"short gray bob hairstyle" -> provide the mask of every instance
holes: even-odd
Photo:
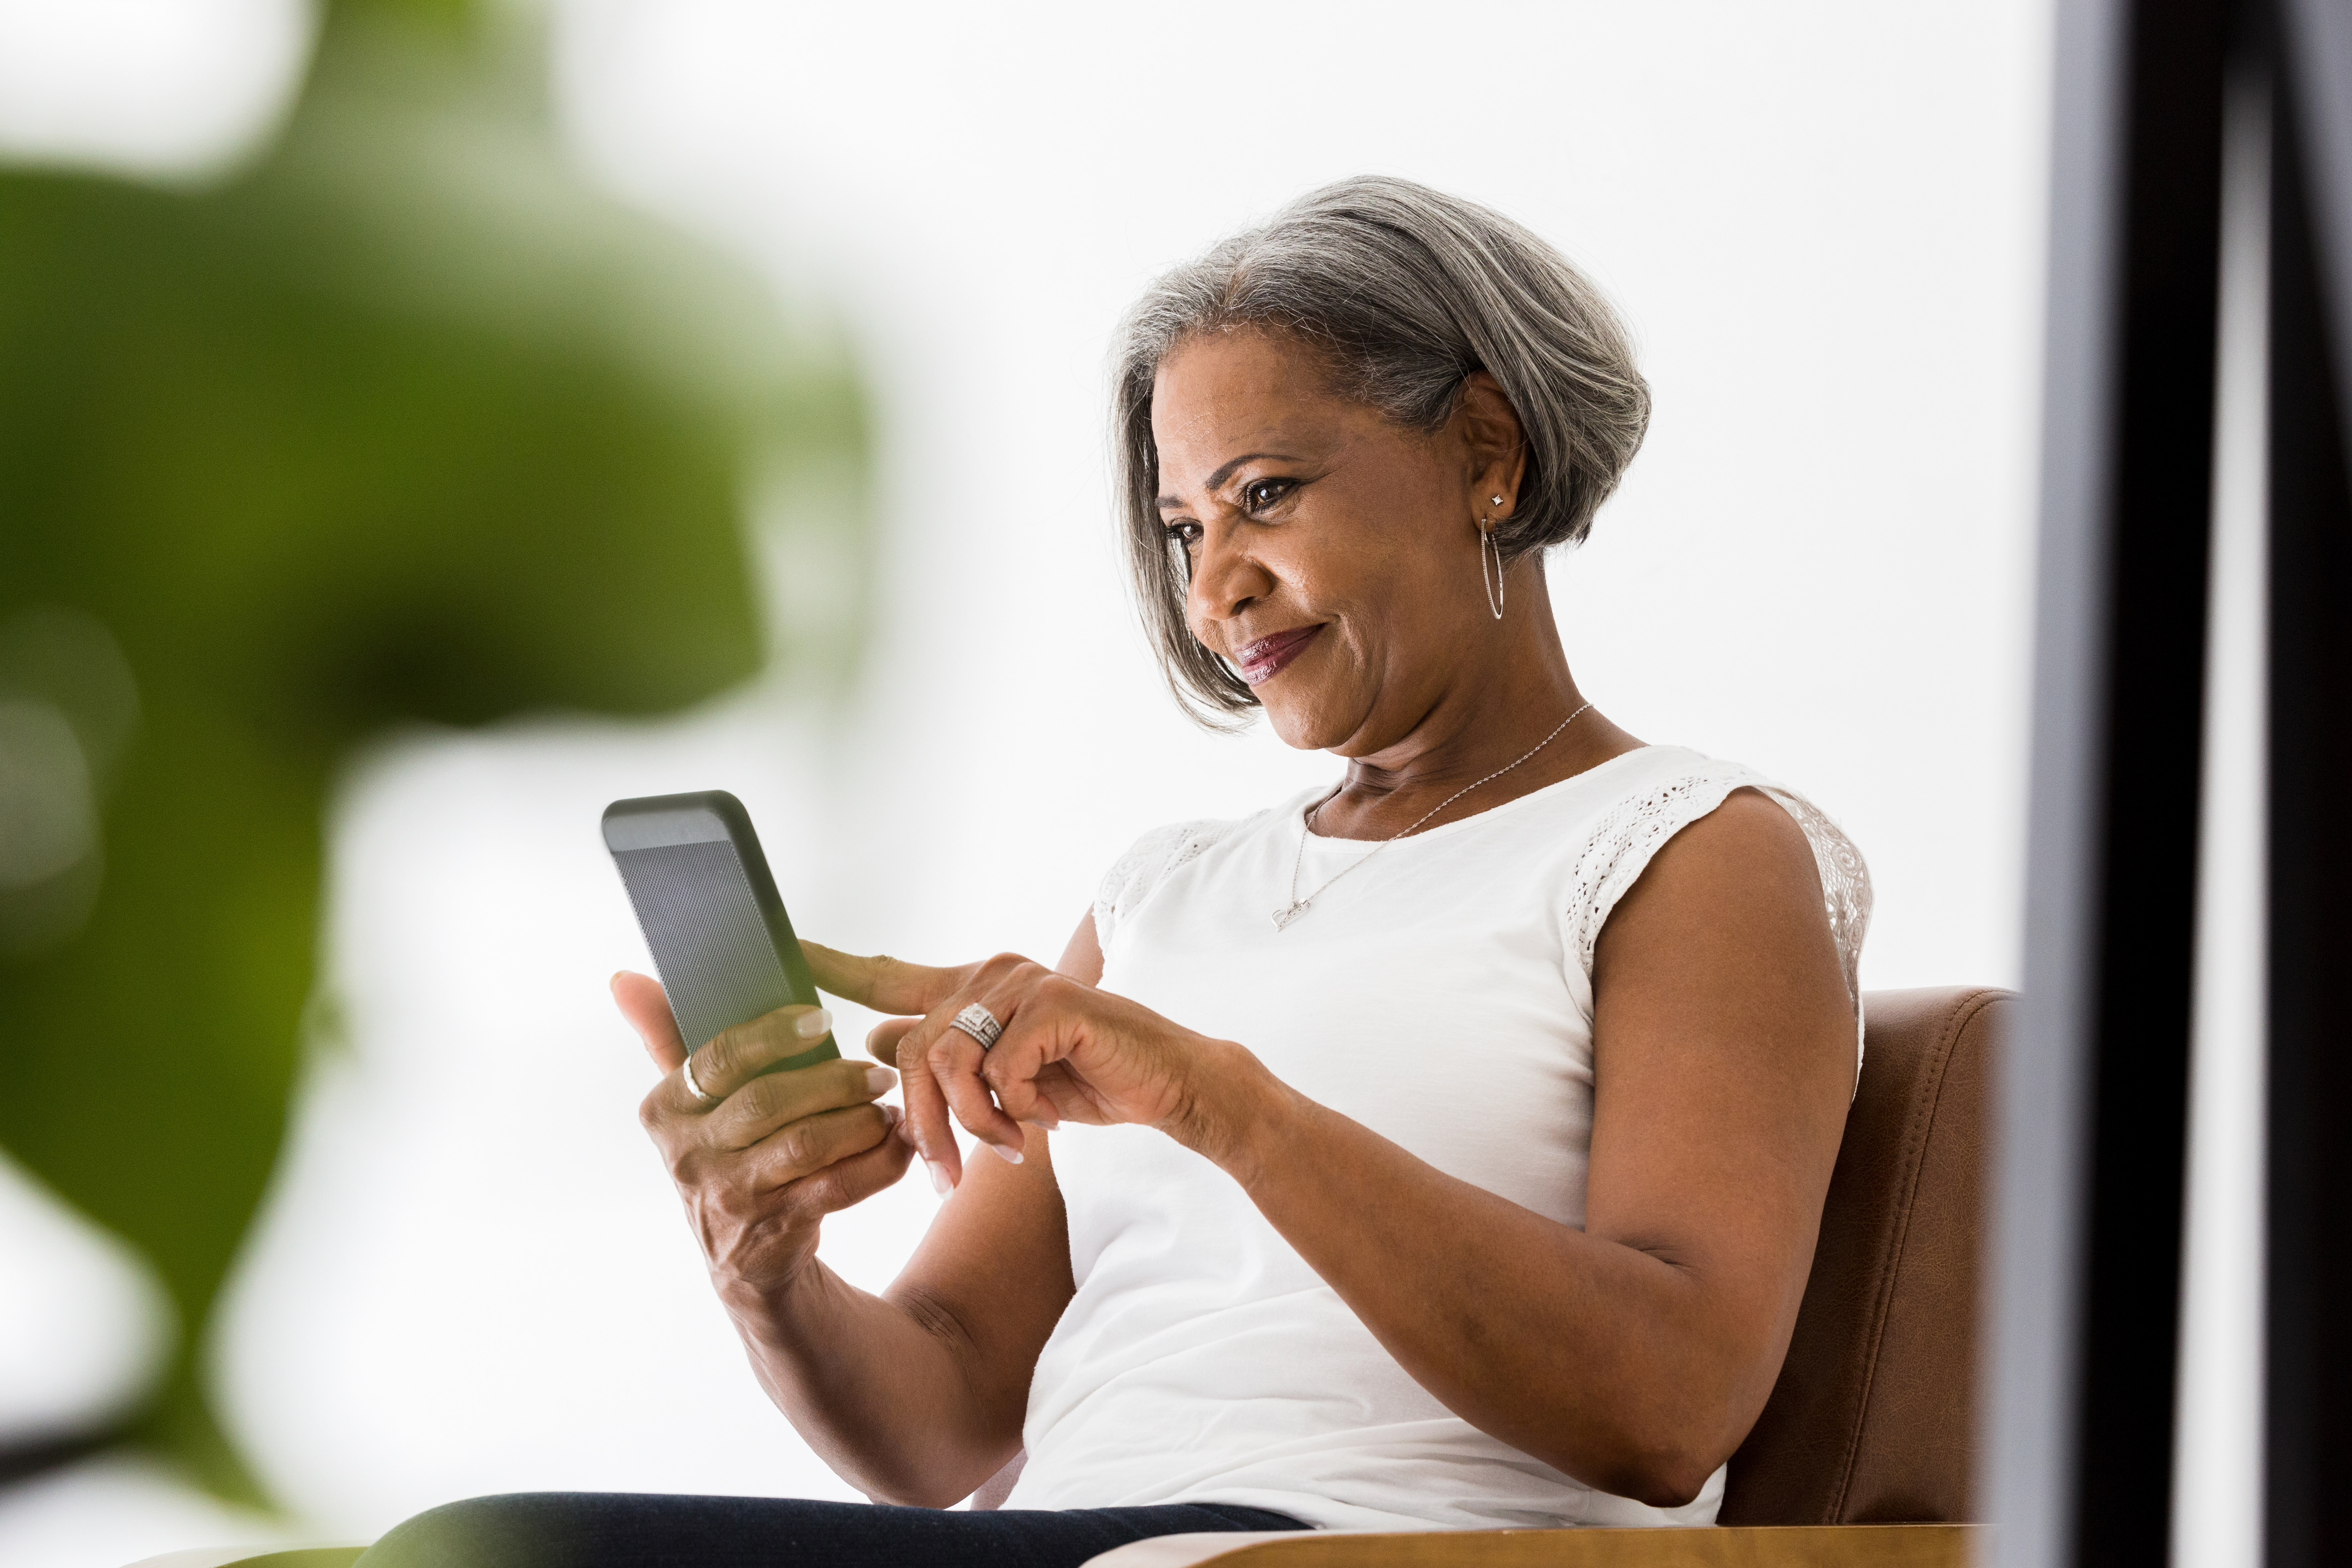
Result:
[[[1515,513],[1495,534],[1505,559],[1581,541],[1643,440],[1651,405],[1624,327],[1593,284],[1537,235],[1492,210],[1400,178],[1357,177],[1318,189],[1154,281],[1123,321],[1116,348],[1114,439],[1125,517],[1127,552],[1146,626],[1177,699],[1200,721],[1223,729],[1258,705],[1245,683],[1191,634],[1184,615],[1189,567],[1160,525],[1150,399],[1160,363],[1182,342],[1203,333],[1257,327],[1293,333],[1328,362],[1338,390],[1415,429],[1436,430],[1452,416],[1466,377],[1483,368],[1495,377],[1518,416],[1529,446],[1528,476]]]

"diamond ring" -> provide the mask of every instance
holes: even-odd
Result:
[[[983,1006],[975,1003],[966,1006],[950,1022],[950,1026],[964,1032],[979,1043],[984,1052],[993,1047],[1003,1034],[1003,1025]]]
[[[701,1089],[695,1077],[691,1053],[681,1065],[681,1074],[684,1084],[698,1101],[708,1103],[718,1098]]]

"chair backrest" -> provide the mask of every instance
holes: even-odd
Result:
[[[1990,1143],[1990,1073],[2016,998],[2002,991],[1971,987],[1867,994],[1864,1062],[1828,1194],[1811,1271],[1784,1366],[1763,1414],[1730,1463],[1720,1522],[1744,1526],[1969,1521],[1980,1242]]]

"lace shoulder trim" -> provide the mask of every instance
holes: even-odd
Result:
[[[1166,825],[1144,834],[1113,864],[1099,885],[1094,905],[1094,918],[1100,950],[1108,955],[1118,924],[1137,908],[1166,877],[1224,837],[1241,824],[1228,820],[1201,820]]]
[[[1580,857],[1572,885],[1570,917],[1574,951],[1589,976],[1599,935],[1614,906],[1636,881],[1656,852],[1682,828],[1712,812],[1735,790],[1751,786],[1778,803],[1798,822],[1812,851],[1822,885],[1825,910],[1849,994],[1860,1015],[1859,958],[1872,911],[1873,891],[1866,863],[1849,837],[1811,802],[1741,765],[1712,763],[1625,798],[1605,814]]]

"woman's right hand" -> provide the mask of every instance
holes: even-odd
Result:
[[[897,1107],[874,1103],[898,1081],[888,1068],[845,1059],[761,1077],[762,1067],[808,1050],[832,1026],[824,1008],[789,1005],[720,1034],[696,1053],[695,1079],[709,1100],[697,1099],[679,1071],[688,1055],[660,984],[646,975],[623,972],[611,983],[616,1003],[665,1076],[641,1103],[640,1117],[677,1184],[722,1300],[731,1308],[755,1309],[798,1276],[814,1256],[822,1216],[856,1203],[900,1180],[914,1154]]]

